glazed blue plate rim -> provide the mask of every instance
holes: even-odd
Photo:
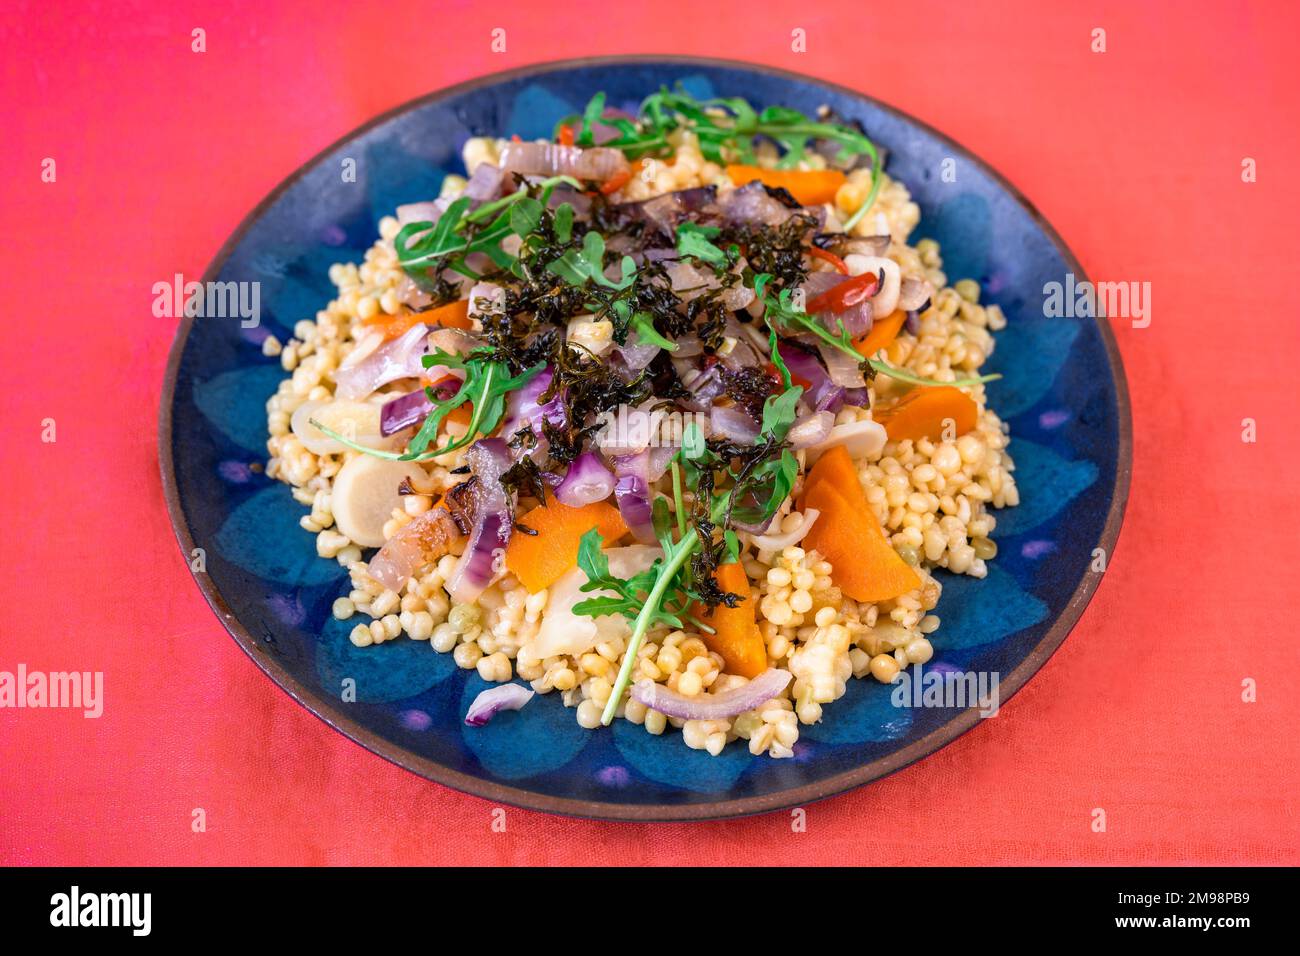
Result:
[[[299,680],[265,649],[234,614],[209,576],[190,570],[198,587],[221,623],[252,661],[291,697],[330,726],[377,755],[420,776],[484,799],[529,809],[584,818],[659,821],[717,819],[778,810],[833,796],[893,773],[938,750],[976,725],[981,720],[977,706],[970,708],[909,745],[844,772],[808,784],[749,797],[683,804],[628,804],[555,796],[463,773],[411,752],[359,723],[323,692]],[[473,92],[499,83],[577,68],[658,65],[746,70],[776,78],[815,85],[862,102],[920,130],[951,148],[953,156],[973,165],[999,185],[1028,214],[1077,277],[1087,278],[1085,270],[1052,225],[1007,178],[953,139],[915,117],[859,91],[809,75],[741,61],[709,57],[639,54],[549,61],[486,75],[418,97],[384,112],[325,147],[274,188],[240,223],[205,270],[202,282],[215,281],[229,257],[266,210],[318,163],[374,128],[441,98]],[[1132,461],[1132,429],[1130,400],[1120,352],[1108,321],[1096,319],[1115,390],[1118,442],[1113,492],[1098,546],[1112,558],[1128,498]],[[182,318],[169,354],[160,401],[159,432],[160,469],[168,512],[187,567],[195,545],[180,497],[173,455],[173,409],[181,359],[195,319]],[[1067,604],[1026,657],[1000,682],[1001,701],[1009,699],[1041,668],[1068,636],[1099,586],[1102,574],[1083,574]]]

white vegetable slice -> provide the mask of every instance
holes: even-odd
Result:
[[[350,440],[369,448],[384,449],[391,447],[393,439],[381,435],[381,412],[378,404],[336,399],[332,400],[304,402],[294,413],[291,419],[291,430],[308,450],[317,455],[342,453],[347,449],[342,443],[328,436],[311,424],[313,420]]]
[[[351,459],[341,468],[334,482],[332,494],[332,510],[338,530],[356,543],[366,547],[381,547],[385,542],[382,526],[390,520],[392,510],[401,504],[399,488],[404,479],[422,483],[428,476],[417,463],[390,460],[362,454]]]
[[[850,254],[843,259],[852,277],[868,273],[884,273],[884,282],[882,287],[871,300],[873,316],[877,319],[882,319],[897,310],[901,288],[901,272],[897,263],[890,259],[883,257]]]
[[[630,622],[623,615],[610,615],[595,617],[574,614],[571,609],[579,602],[598,596],[614,596],[612,591],[581,592],[580,588],[587,583],[587,576],[580,568],[574,567],[550,587],[541,625],[535,638],[521,649],[522,653],[540,660],[558,655],[580,655],[603,641],[619,636],[626,637],[630,632]],[[611,573],[626,580],[649,567],[663,553],[657,546],[635,545],[629,547],[606,549],[604,553],[608,560]]]
[[[379,348],[384,342],[384,336],[381,332],[375,331],[366,334],[360,338],[356,345],[340,364],[340,368],[345,369],[358,365]]]
[[[824,452],[838,445],[843,445],[850,456],[855,459],[870,458],[879,454],[887,441],[887,433],[883,426],[869,418],[854,422],[846,423],[834,426],[825,440],[809,448],[809,462],[813,461]]]

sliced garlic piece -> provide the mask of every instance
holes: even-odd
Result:
[[[345,463],[334,480],[331,501],[333,515],[339,531],[354,542],[365,547],[381,547],[385,542],[383,527],[391,518],[393,509],[400,506],[402,498],[398,490],[405,478],[414,483],[425,483],[426,472],[417,463],[397,461],[360,454]]]

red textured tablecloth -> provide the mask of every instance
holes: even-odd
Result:
[[[1297,863],[1297,847],[1297,616],[1297,320],[1290,306],[1300,209],[1297,14],[1294,4],[790,3],[312,3],[106,5],[4,2],[1,67],[3,440],[0,444],[0,670],[103,670],[107,703],[99,720],[60,710],[0,710],[0,863],[180,864],[503,863]],[[1006,173],[1055,224],[1095,279],[1151,282],[1151,327],[1117,329],[1133,399],[1134,479],[1123,534],[1099,592],[1066,645],[995,720],[884,782],[808,807],[807,832],[793,833],[786,814],[691,826],[593,823],[510,809],[505,833],[492,831],[492,805],[408,775],[330,730],[267,680],[222,630],[185,570],[164,509],[155,451],[158,394],[175,321],[153,317],[151,284],[179,272],[198,276],[240,219],[290,171],[373,114],[450,83],[530,62],[621,51],[719,55],[789,68],[861,89],[938,126]],[[206,53],[190,52],[193,28],[206,30]],[[507,52],[490,52],[495,27],[506,29]],[[807,53],[791,52],[793,29],[805,29]],[[1106,53],[1091,52],[1093,29],[1106,30]],[[1258,441],[1242,442],[1243,418],[1257,422]],[[1242,182],[1244,158],[1257,161],[1257,182]],[[41,181],[44,158],[56,159],[57,181]],[[205,810],[207,832],[191,831],[193,809]],[[57,441],[42,442],[43,420],[55,419]],[[1106,811],[1106,832],[1093,832],[1094,808]],[[1242,701],[1244,679],[1256,682],[1257,701]]]

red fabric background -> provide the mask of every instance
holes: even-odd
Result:
[[[0,668],[104,670],[107,706],[99,721],[64,711],[0,710],[0,863],[182,864],[503,863],[1297,863],[1297,811],[1296,471],[1297,324],[1280,295],[1294,280],[1295,224],[1300,212],[1295,5],[1085,3],[1068,10],[1045,4],[834,3],[660,2],[652,4],[402,3],[88,5],[3,3],[3,170],[4,440],[0,445],[0,519],[5,560],[0,582]],[[1000,715],[929,759],[873,786],[809,807],[807,833],[792,833],[787,814],[700,825],[614,825],[508,810],[506,833],[491,832],[491,805],[401,772],[330,730],[267,681],[214,620],[182,563],[164,509],[156,460],[156,401],[175,321],[151,316],[151,284],[178,271],[197,276],[247,211],[299,163],[374,114],[443,85],[528,62],[602,53],[659,51],[726,56],[787,67],[862,89],[940,127],[1009,175],[1059,228],[1094,279],[1151,281],[1154,319],[1149,329],[1117,328],[1134,404],[1135,469],[1124,534],[1097,597],[1062,650]],[[508,53],[489,52],[492,28],[507,29]],[[207,30],[207,53],[190,53],[191,28]],[[1241,182],[1243,156],[1258,160],[1258,183]],[[1108,52],[1089,52],[1092,28],[1107,30]],[[41,183],[40,162],[57,158],[58,182]],[[1258,443],[1240,441],[1244,417],[1258,420]],[[1258,703],[1241,702],[1241,681],[1258,681]],[[807,30],[807,53],[790,52],[794,27]],[[207,833],[190,832],[194,807],[207,811]],[[59,440],[41,443],[41,420],[53,417]],[[1093,808],[1107,811],[1107,833],[1091,831]]]

